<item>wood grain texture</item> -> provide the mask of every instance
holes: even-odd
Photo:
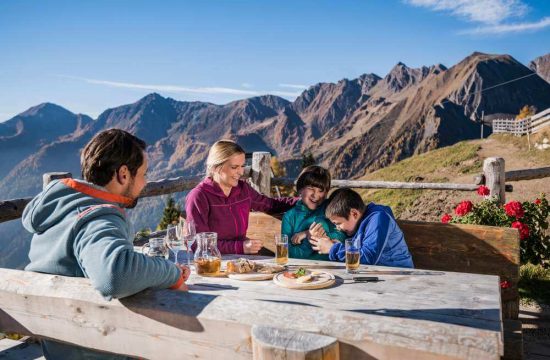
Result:
[[[538,179],[548,177],[550,177],[550,167],[541,167],[543,168],[529,169],[517,170],[509,171],[505,172],[505,177],[506,181],[518,181],[523,180]]]
[[[490,196],[496,196],[500,203],[504,204],[506,200],[505,199],[505,161],[503,158],[495,157],[489,157],[484,160],[483,167],[483,172],[485,176],[486,184],[490,191]]]
[[[51,172],[43,174],[43,189],[52,181],[57,179],[72,178],[72,174],[69,172]]]
[[[292,290],[278,287],[271,282],[243,282],[225,278],[201,277],[193,274],[189,281],[189,292],[166,290],[148,291],[120,300],[106,301],[92,288],[88,280],[14,270],[0,269],[0,305],[5,316],[0,316],[0,328],[7,330],[16,322],[29,333],[110,352],[153,359],[199,358],[234,359],[248,359],[252,358],[251,327],[256,325],[324,335],[338,339],[340,359],[387,359],[402,358],[435,359],[498,359],[503,352],[497,276],[412,270],[413,274],[400,275],[397,268],[368,267],[373,270],[395,270],[395,275],[381,275],[378,283],[352,283],[345,273],[345,267],[338,263],[292,259],[289,266],[304,266],[332,272],[337,276],[337,283],[330,288],[318,290]],[[457,284],[454,288],[446,287],[448,283]]]
[[[251,178],[250,182],[253,188],[257,191],[261,193],[269,196],[271,191],[271,173],[272,173],[270,164],[271,160],[271,154],[268,152],[254,152],[252,158],[252,165]]]
[[[332,337],[303,332],[277,328],[270,326],[260,326],[254,325],[251,332],[252,336],[253,360],[277,360],[281,359],[292,360],[339,360],[339,347],[338,340]]]
[[[519,235],[517,229],[474,225],[447,224],[409,221],[399,220],[398,223],[404,234],[416,268],[431,270],[449,271],[493,275],[498,275],[502,280],[506,280],[510,283],[510,287],[502,290],[502,305],[503,317],[507,319],[517,319],[519,311],[519,294],[518,290],[520,255]],[[274,234],[280,232],[281,221],[265,214],[259,213],[250,213],[248,234],[264,241],[264,247],[274,251]]]

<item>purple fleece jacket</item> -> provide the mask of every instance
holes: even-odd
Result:
[[[195,222],[197,232],[216,232],[218,236],[217,246],[222,254],[244,254],[243,245],[246,235],[250,210],[260,211],[272,214],[285,212],[297,202],[298,198],[271,198],[257,192],[247,182],[240,180],[237,186],[232,188],[229,197],[225,195],[219,185],[208,176],[189,193],[186,199],[186,208],[187,218]]]

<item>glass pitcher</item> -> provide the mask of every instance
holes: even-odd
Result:
[[[221,266],[221,255],[217,247],[217,233],[213,232],[203,232],[196,235],[197,241],[197,247],[194,256],[194,260],[196,268],[197,274],[202,275],[216,275],[220,272]]]

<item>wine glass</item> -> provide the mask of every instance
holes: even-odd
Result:
[[[174,254],[175,258],[173,262],[178,263],[178,253],[183,247],[183,240],[176,225],[168,225],[166,232],[165,240],[166,244]]]
[[[178,226],[180,234],[182,239],[185,243],[186,247],[187,259],[187,264],[190,268],[190,255],[191,247],[195,241],[196,231],[195,224],[192,220],[180,219]]]

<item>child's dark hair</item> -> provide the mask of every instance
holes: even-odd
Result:
[[[329,218],[337,216],[343,218],[348,219],[351,209],[355,209],[363,213],[365,210],[365,205],[361,197],[358,193],[353,190],[349,188],[341,188],[334,191],[331,195],[328,200],[328,204],[325,211],[325,216]]]
[[[321,189],[327,192],[330,190],[331,182],[331,177],[330,172],[326,169],[322,167],[316,165],[312,165],[303,169],[298,178],[296,184],[296,189],[298,192],[302,189],[308,186],[316,187]]]

